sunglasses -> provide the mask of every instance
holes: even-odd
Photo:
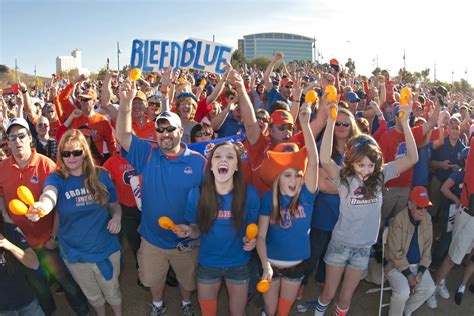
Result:
[[[336,121],[335,124],[335,126],[339,127],[343,126],[342,127],[346,128],[350,127],[351,124],[348,122]]]
[[[38,123],[38,127],[43,128],[45,128],[49,126],[47,123]]]
[[[14,140],[15,142],[18,137],[21,141],[22,140],[27,136],[27,133],[19,133],[17,134],[11,134],[7,136],[8,140],[13,142]]]
[[[79,98],[79,101],[82,102],[87,102],[92,99]]]
[[[165,131],[169,133],[170,133],[174,132],[177,128],[173,126],[168,126],[166,127],[157,127],[156,130],[160,134],[165,132]]]
[[[195,136],[197,137],[201,137],[205,136],[208,137],[212,135],[212,133],[210,132],[197,132]]]
[[[294,87],[292,86],[285,86],[286,89],[292,89]]]
[[[421,207],[415,206],[417,210],[422,211],[420,210],[425,210],[428,208],[426,207]]]
[[[266,123],[268,123],[269,120],[266,118],[265,117],[261,117],[257,116],[256,119],[259,121]]]
[[[71,156],[78,157],[82,155],[83,154],[83,150],[75,150],[71,151],[62,151],[61,154],[62,157],[67,158]]]

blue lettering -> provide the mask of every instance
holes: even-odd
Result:
[[[223,68],[221,68],[221,65],[226,63],[228,61],[227,59],[222,57],[222,55],[226,52],[230,53],[231,52],[231,48],[222,46],[219,51],[219,56],[216,65],[216,73],[220,74],[224,74],[224,72],[225,72]]]
[[[192,64],[195,57],[195,52],[194,50],[196,46],[196,42],[190,39],[188,39],[184,41],[182,50],[182,54],[181,58],[180,67],[185,68],[189,67]],[[189,59],[187,59],[188,55],[189,53]]]
[[[181,46],[179,43],[175,42],[171,42],[171,57],[170,66],[174,68],[175,70],[179,68],[180,57],[181,53]]]
[[[209,52],[212,46],[208,44],[206,44],[205,47],[205,51],[203,61],[204,61],[204,65],[210,65],[214,64],[217,58],[220,48],[220,46],[215,46],[214,52],[213,53],[212,60],[209,61]]]
[[[131,61],[130,63],[132,68],[140,68],[142,67],[143,59],[143,42],[139,40],[133,40],[132,47]]]
[[[169,56],[169,54],[166,50],[166,49],[170,44],[169,42],[165,41],[163,41],[161,46],[161,50],[160,59],[159,69],[162,69],[163,67],[164,60],[166,56]]]
[[[159,56],[159,49],[160,41],[151,41],[150,44],[150,56],[149,61],[150,65],[157,64],[159,60],[157,58],[155,59],[156,56]]]
[[[199,62],[201,55],[202,47],[202,43],[200,40],[197,44],[196,52],[196,56],[194,60],[193,68],[199,70],[204,70],[205,68],[204,66],[199,64]]]
[[[148,67],[149,55],[149,41],[145,41],[144,46],[144,59],[143,66],[142,68],[143,72],[153,72],[153,68],[149,66]]]

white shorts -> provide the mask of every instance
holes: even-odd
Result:
[[[454,223],[452,239],[449,249],[448,253],[452,261],[456,264],[460,264],[462,261],[465,255],[471,252],[474,239],[474,216],[469,215],[463,210],[457,215]]]

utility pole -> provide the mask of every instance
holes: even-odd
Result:
[[[213,40],[211,41],[215,42],[215,35],[213,33]]]
[[[35,80],[37,79],[37,74],[36,65],[34,65],[34,68]]]
[[[468,70],[466,67],[465,72],[466,78],[466,82],[468,82]]]
[[[406,59],[405,48],[404,50],[403,59],[404,67],[404,71],[406,71]]]
[[[120,56],[121,52],[119,47],[119,43],[117,40],[117,62],[118,72],[120,72]]]
[[[451,80],[453,85],[454,81],[454,71],[453,69],[451,73],[452,75],[452,80]]]
[[[313,41],[313,58],[316,63],[318,61],[317,58],[316,44],[316,40],[314,36]]]

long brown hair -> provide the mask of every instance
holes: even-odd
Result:
[[[280,206],[281,208],[281,197],[282,195],[279,187],[281,175],[282,175],[284,171],[274,180],[272,187],[272,211],[270,219],[271,219],[272,223],[279,223],[281,219]],[[295,195],[291,200],[288,207],[293,219],[297,213],[299,204],[298,201],[304,181],[298,189]],[[301,170],[297,170],[298,175],[304,172]]]
[[[365,156],[373,163],[375,164],[373,173],[363,182],[362,194],[367,198],[374,198],[378,190],[382,188],[384,183],[383,168],[383,164],[384,162],[382,153],[376,141],[370,136],[365,134],[361,134],[349,140],[347,149],[344,156],[344,162],[340,172],[341,182],[349,191],[350,187],[348,179],[356,175],[352,164],[362,160]]]
[[[58,146],[57,165],[59,167],[56,173],[64,179],[68,179],[70,175],[69,171],[62,158],[61,153],[66,145],[75,142],[79,143],[84,153],[84,159],[82,165],[82,174],[84,178],[84,183],[85,187],[92,196],[97,204],[106,207],[108,206],[108,199],[109,193],[107,190],[106,186],[99,181],[99,176],[101,172],[106,172],[104,168],[95,165],[94,159],[91,153],[91,151],[83,134],[79,130],[73,129],[69,129],[62,137]]]
[[[219,147],[226,146],[230,146],[235,150],[237,157],[237,169],[234,173],[233,178],[232,199],[231,210],[232,218],[234,226],[237,232],[241,231],[244,221],[246,201],[246,191],[247,191],[242,168],[241,157],[240,158],[241,153],[238,147],[234,144],[228,141],[217,144],[214,148],[213,148],[208,158],[208,162],[204,174],[204,178],[200,186],[200,196],[197,209],[198,219],[198,225],[201,232],[208,232],[217,216],[219,209],[219,197],[217,192],[214,173],[212,171],[212,158],[215,152]]]

